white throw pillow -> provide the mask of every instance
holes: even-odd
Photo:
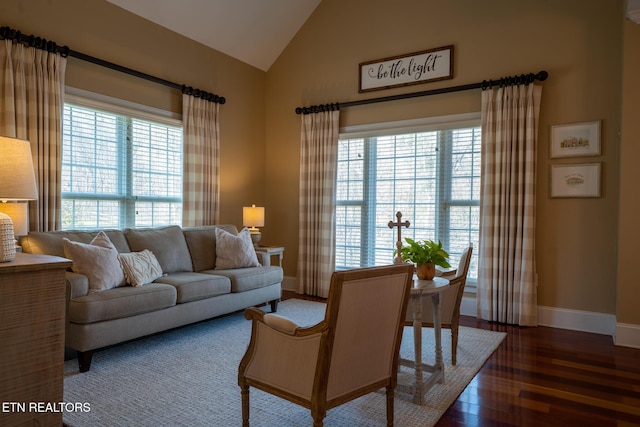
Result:
[[[251,238],[249,230],[245,226],[236,236],[219,228],[215,228],[216,240],[216,262],[215,269],[228,269],[252,267],[260,266]]]
[[[163,275],[162,269],[155,255],[150,250],[146,249],[140,252],[124,253],[118,254],[127,283],[135,287],[144,285],[152,282]]]
[[[73,261],[72,271],[88,276],[89,286],[89,293],[97,292],[125,285],[124,275],[118,259],[118,254],[117,250],[106,234],[101,230],[89,244],[72,241],[63,237],[63,244],[65,256]]]

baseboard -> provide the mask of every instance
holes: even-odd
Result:
[[[283,290],[290,291],[297,291],[296,286],[296,277],[289,276],[285,276],[281,284]]]
[[[638,348],[640,349],[640,325],[629,324],[621,323],[617,323],[616,326],[614,340],[615,345],[627,347]]]
[[[564,329],[580,331],[614,336],[621,332],[616,332],[616,315],[575,310],[543,306],[538,306],[538,325]],[[469,296],[465,296],[461,304],[461,314],[477,318],[476,298]],[[627,327],[623,329],[624,342],[640,343],[640,326],[632,325],[626,325]],[[635,339],[628,335],[636,335]],[[627,344],[619,344],[616,342],[617,345],[623,345],[627,346]]]

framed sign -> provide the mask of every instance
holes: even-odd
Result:
[[[361,63],[359,65],[360,74],[359,79],[360,84],[359,92],[365,92],[423,83],[453,78],[453,45],[398,56]]]
[[[587,156],[595,156],[600,155],[600,121],[592,122],[552,126],[551,131],[551,143],[550,158],[568,157]]]
[[[554,198],[563,197],[600,197],[600,185],[601,163],[594,163],[590,164],[573,164],[551,165],[551,177],[550,197]]]

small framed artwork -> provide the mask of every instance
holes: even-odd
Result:
[[[573,197],[600,197],[601,193],[601,186],[600,182],[601,174],[601,163],[591,163],[589,164],[572,164],[552,165],[550,177],[550,197],[554,198]]]
[[[550,158],[586,156],[595,156],[600,155],[601,151],[600,145],[600,121],[573,124],[551,126],[551,141]]]

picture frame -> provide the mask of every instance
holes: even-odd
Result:
[[[453,79],[453,64],[454,46],[450,45],[417,52],[359,63],[359,93],[443,80]]]
[[[551,165],[550,174],[550,198],[568,198],[572,197],[583,198],[594,198],[601,197],[601,163],[591,163],[587,164],[565,164]]]
[[[601,126],[599,121],[580,123],[551,126],[550,151],[550,157],[555,158],[589,156],[597,156],[601,154],[600,131]]]

